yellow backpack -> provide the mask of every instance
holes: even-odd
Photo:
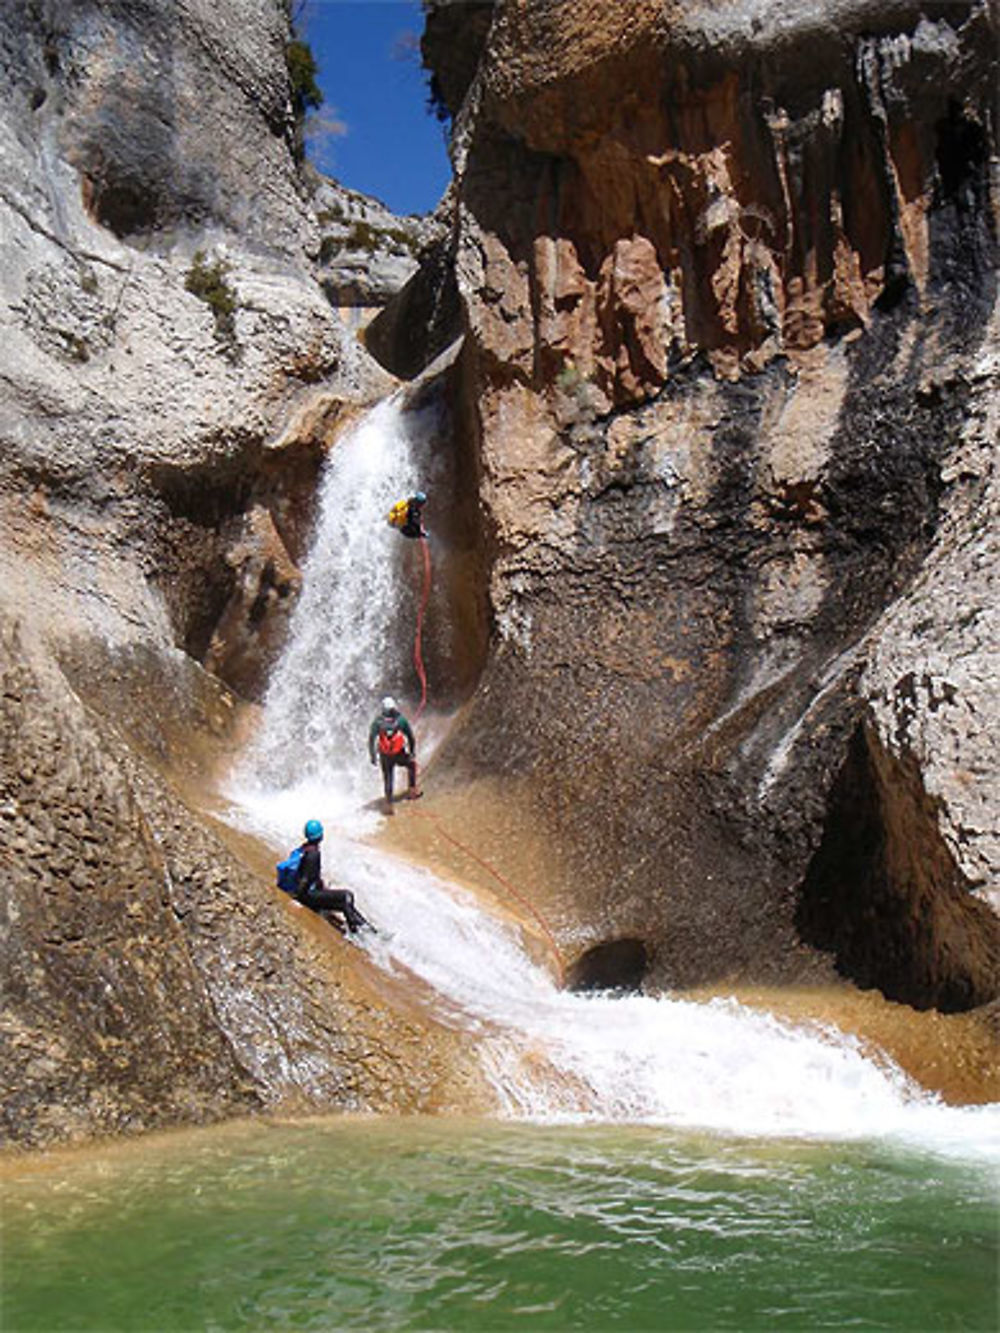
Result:
[[[401,499],[393,505],[387,516],[387,520],[390,525],[396,528],[402,528],[407,519],[409,504],[408,499]]]

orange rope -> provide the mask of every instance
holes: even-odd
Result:
[[[537,908],[500,872],[446,830],[439,817],[428,811],[413,811],[415,815],[433,822],[441,835],[483,869],[507,890],[534,918],[545,936],[557,966],[559,986],[563,986],[565,978],[565,964],[553,933]]]
[[[413,654],[415,667],[421,686],[421,696],[419,705],[414,716],[414,722],[419,720],[426,706],[427,700],[427,679],[422,656],[422,632],[424,616],[429,597],[431,581],[431,568],[429,546],[426,537],[421,536],[419,539],[423,554],[424,576],[422,594],[418,610]]]

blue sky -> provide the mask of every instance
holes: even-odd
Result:
[[[318,81],[326,98],[309,139],[308,154],[319,168],[345,185],[378,198],[397,213],[423,213],[434,209],[451,175],[442,126],[427,109],[427,79],[420,65],[419,38],[424,23],[419,0],[308,0],[297,22],[319,65]]]

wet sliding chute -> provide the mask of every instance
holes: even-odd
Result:
[[[523,894],[496,868],[477,854],[475,850],[448,831],[437,816],[427,812],[417,812],[419,816],[432,822],[444,838],[488,873],[507,895],[515,899],[538,924],[544,936],[556,967],[559,985],[564,981],[565,965],[554,935],[547,922],[534,904]],[[426,536],[418,538],[422,553],[423,578],[417,617],[413,651],[413,659],[421,690],[419,705],[414,714],[414,722],[418,722],[425,709],[428,695],[427,677],[422,655],[422,640],[423,624],[431,586],[431,564],[429,546]]]

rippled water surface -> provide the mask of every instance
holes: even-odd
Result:
[[[4,1165],[3,1330],[36,1329],[766,1329],[844,1328],[993,1330],[997,1324],[998,1178],[996,1163],[940,1157],[884,1144],[763,1142],[678,1134],[645,1127],[564,1127],[415,1120],[339,1120],[318,1122],[245,1124]]]

